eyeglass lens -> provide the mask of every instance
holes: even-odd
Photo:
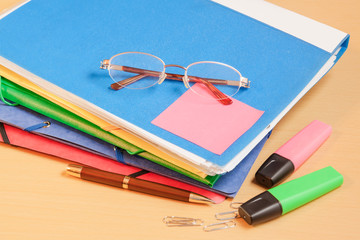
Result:
[[[151,55],[136,53],[125,53],[114,56],[110,61],[110,65],[109,72],[112,79],[118,84],[122,87],[133,89],[142,89],[150,87],[157,83],[159,80],[159,78],[164,69],[164,65],[161,60]]]
[[[239,73],[234,69],[224,64],[213,62],[200,62],[189,66],[187,70],[187,74],[190,87],[195,83],[200,81],[196,79],[199,78],[211,83],[215,87],[221,92],[228,96],[232,96],[239,90],[240,86],[240,81],[241,77]],[[198,85],[205,91],[198,92],[193,88],[191,89],[200,95],[206,95],[205,97],[211,96],[210,88],[205,85],[207,84],[202,84]]]

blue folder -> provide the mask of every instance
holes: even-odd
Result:
[[[0,101],[0,121],[7,124],[33,133],[80,148],[87,151],[137,167],[162,175],[206,189],[230,197],[234,197],[240,188],[250,169],[267,139],[267,137],[262,140],[253,150],[235,169],[219,178],[212,188],[206,185],[167,168],[135,155],[129,155],[126,151],[116,148],[112,145],[68,126],[43,115],[28,109],[22,106],[10,106]]]
[[[97,0],[74,0],[70,3],[62,0],[33,0],[8,15],[0,21],[0,34],[7,37],[0,39],[0,63],[34,82],[52,93],[57,94],[120,127],[131,127],[129,123],[148,132],[147,140],[152,141],[155,136],[182,149],[182,153],[186,153],[188,160],[215,173],[222,173],[230,170],[240,162],[267,134],[290,109],[336,62],[346,49],[349,36],[342,32],[335,41],[330,37],[326,42],[335,42],[334,48],[324,48],[297,36],[288,33],[267,22],[251,17],[255,12],[264,11],[269,15],[268,19],[279,18],[291,27],[291,13],[282,14],[281,8],[272,8],[264,1],[241,1],[244,12],[235,11],[208,0],[134,0],[130,1],[120,0],[101,1]],[[108,87],[113,82],[107,72],[99,69],[99,62],[116,54],[128,51],[136,51],[150,53],[163,59],[165,63],[186,66],[194,62],[207,60],[222,62],[233,66],[251,81],[251,89],[241,89],[235,98],[257,109],[265,111],[261,118],[244,134],[238,139],[221,155],[215,154],[152,124],[151,121],[155,118],[186,91],[183,85],[173,81],[165,81],[161,84],[145,90],[123,89],[119,91],[113,91]],[[313,31],[311,37],[316,40],[323,37],[321,31]],[[245,8],[253,4],[257,5],[256,11],[250,12]],[[305,32],[299,26],[292,27],[299,32]],[[330,28],[329,32],[341,32]],[[322,24],[319,29],[328,29]],[[310,21],[299,21],[304,24]]]

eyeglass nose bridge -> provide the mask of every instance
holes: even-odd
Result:
[[[180,65],[174,64],[168,64],[166,65],[165,66],[165,70],[168,67],[177,67],[182,69],[186,71],[187,69],[184,67]],[[165,71],[160,75],[158,84],[160,84],[167,78],[167,74],[165,72]],[[188,83],[188,79],[186,75],[186,73],[182,78],[184,84],[186,88],[189,88],[190,87]]]

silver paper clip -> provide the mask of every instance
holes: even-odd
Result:
[[[209,232],[219,230],[235,227],[236,226],[236,222],[232,221],[225,221],[223,222],[215,223],[204,226],[203,229],[204,231]]]
[[[235,211],[231,211],[219,213],[215,214],[215,218],[218,220],[228,220],[238,218],[240,217],[237,210]],[[230,205],[230,207],[234,209],[237,209],[244,203],[240,202],[232,202]],[[226,215],[224,216],[228,215],[228,217],[220,217]]]
[[[228,220],[238,218],[240,217],[238,213],[238,211],[227,211],[229,212],[224,212],[215,214],[215,218],[218,220]],[[227,216],[229,217],[219,217],[221,216],[225,216],[223,215]]]
[[[171,216],[167,216],[163,218],[163,222],[169,227],[178,227],[195,226],[202,226],[204,222],[204,221],[200,219],[184,217]]]
[[[230,207],[234,209],[238,209],[243,203],[244,202],[232,202],[231,204],[230,202]]]

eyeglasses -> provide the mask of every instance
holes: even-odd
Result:
[[[138,89],[144,89],[155,85],[156,83],[161,84],[165,79],[179,81],[183,81],[186,88],[189,88],[199,95],[205,97],[210,97],[214,98],[223,104],[228,105],[232,103],[230,97],[236,94],[241,87],[250,88],[250,82],[247,78],[243,77],[238,70],[231,66],[220,62],[208,61],[195,62],[186,67],[173,64],[166,65],[161,59],[151,54],[139,52],[126,52],[115,55],[108,60],[102,60],[100,69],[108,69],[110,77],[115,81],[110,87],[115,90],[119,90],[123,88]],[[176,67],[181,68],[185,71],[184,75],[164,72],[167,67]],[[194,83],[200,83],[200,86],[207,91],[200,91],[193,87]]]

